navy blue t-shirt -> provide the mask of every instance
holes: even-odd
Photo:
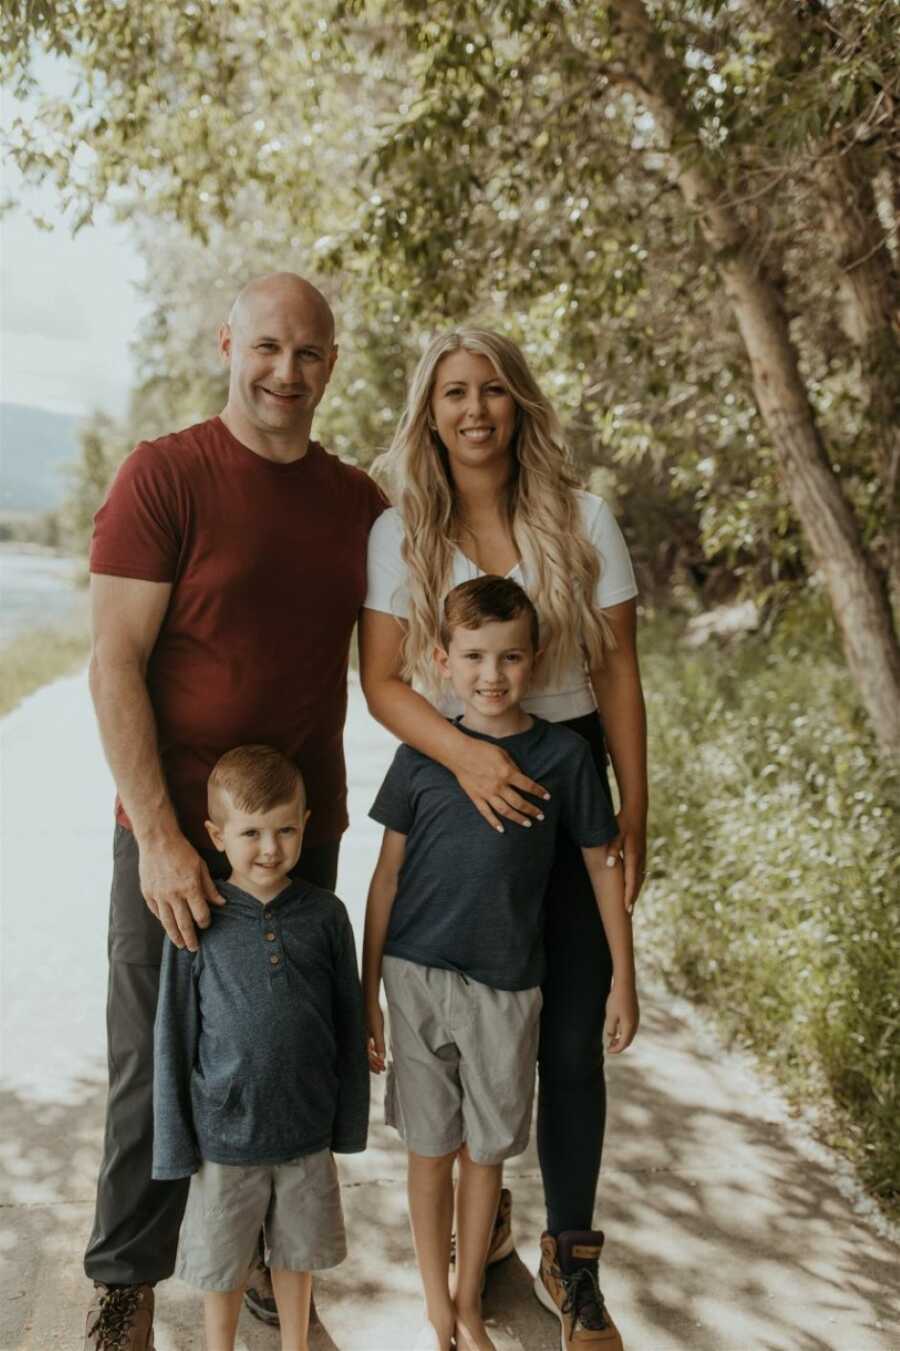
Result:
[[[408,837],[384,952],[423,965],[460,971],[475,980],[498,989],[519,990],[538,986],[543,978],[543,900],[555,850],[557,831],[564,830],[578,846],[600,846],[615,837],[619,830],[586,741],[570,729],[535,717],[530,729],[501,739],[472,731],[457,721],[459,731],[503,747],[522,771],[547,789],[552,798],[540,804],[546,819],[527,828],[510,823],[501,834],[487,824],[449,770],[405,744],[400,746],[369,814],[377,822]]]

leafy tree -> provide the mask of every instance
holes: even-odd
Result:
[[[418,98],[383,130],[376,176],[384,201],[365,204],[352,232],[399,287],[415,272],[428,275],[448,310],[460,311],[487,264],[493,293],[514,306],[555,292],[559,337],[591,363],[600,325],[626,320],[628,342],[648,366],[657,345],[653,326],[644,324],[648,261],[665,259],[672,282],[680,279],[687,333],[696,342],[701,306],[714,338],[724,322],[739,335],[760,419],[742,435],[743,453],[773,460],[830,596],[852,673],[883,749],[900,751],[900,649],[887,586],[900,603],[900,349],[895,324],[900,305],[895,228],[885,225],[896,201],[900,147],[894,4],[676,4],[623,0],[615,5],[430,3],[425,14],[412,2],[384,7],[410,57]],[[671,393],[685,355],[691,385],[717,351],[708,344],[699,363],[675,341],[656,380]],[[372,13],[361,3],[344,6],[344,15]]]
[[[285,4],[274,14],[257,0],[194,0],[179,8],[47,0],[39,7],[14,3],[4,16],[7,79],[27,84],[29,51],[36,40],[76,62],[82,82],[64,104],[47,104],[37,128],[15,128],[11,145],[24,172],[52,179],[85,210],[112,192],[130,209],[183,225],[214,246],[264,240],[280,256],[296,245],[339,275],[361,327],[389,352],[382,375],[408,350],[412,328],[476,315],[521,337],[568,415],[585,462],[611,461],[620,490],[640,487],[698,504],[705,549],[774,579],[812,562],[827,586],[852,674],[883,749],[900,750],[900,651],[887,588],[900,603],[900,363],[895,325],[900,303],[896,227],[900,180],[896,5],[879,0],[786,3],[782,0],[630,0],[598,5],[509,0],[488,6],[467,0]],[[167,318],[158,352],[178,354],[178,338]],[[668,517],[676,537],[688,517]]]
[[[58,534],[67,547],[86,551],[90,536],[93,517],[102,502],[112,474],[133,443],[129,443],[127,426],[101,411],[95,411],[79,429],[80,458],[70,471],[70,490],[63,505],[54,513]]]

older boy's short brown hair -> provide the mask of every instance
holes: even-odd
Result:
[[[208,810],[211,819],[216,820],[222,816],[224,794],[239,810],[249,813],[263,812],[292,801],[298,792],[305,804],[305,785],[299,769],[286,755],[267,745],[244,745],[231,750],[221,756],[211,772],[208,782]]]
[[[539,649],[539,621],[535,607],[523,588],[511,579],[493,575],[485,575],[460,584],[453,588],[445,598],[439,639],[444,649],[448,648],[453,630],[457,628],[476,629],[489,622],[505,622],[527,614],[530,622],[530,635],[534,653]]]

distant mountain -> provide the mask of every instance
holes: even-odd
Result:
[[[43,512],[58,507],[68,491],[63,467],[75,463],[80,453],[77,432],[81,419],[76,416],[53,413],[45,410],[11,403],[0,403],[0,511]]]

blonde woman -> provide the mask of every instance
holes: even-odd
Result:
[[[437,337],[421,357],[393,444],[374,469],[386,480],[396,506],[382,515],[370,532],[367,595],[360,625],[361,677],[370,712],[398,737],[452,770],[489,829],[539,828],[542,787],[521,773],[499,743],[467,736],[447,718],[458,711],[435,684],[433,660],[444,596],[454,585],[485,572],[514,578],[528,591],[540,615],[543,660],[537,683],[523,708],[543,718],[565,722],[589,741],[599,776],[606,782],[606,746],[611,754],[621,801],[617,847],[625,862],[626,903],[632,907],[643,878],[647,799],[644,709],[636,650],[636,587],[628,552],[614,518],[603,501],[579,489],[556,416],[517,346],[499,334],[471,327]],[[538,1148],[548,1210],[536,1293],[561,1319],[565,1347],[600,1340],[608,1351],[621,1346],[598,1285],[598,1260],[604,1236],[592,1225],[605,1119],[604,1012],[611,980],[611,958],[580,850],[564,837],[559,840],[546,902],[546,976],[541,1028]],[[508,1193],[504,1192],[488,1262],[511,1252]]]

